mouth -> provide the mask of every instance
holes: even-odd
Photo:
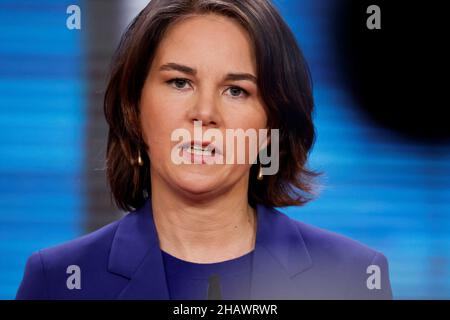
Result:
[[[185,143],[180,146],[181,149],[192,155],[194,155],[206,157],[213,157],[217,154],[220,154],[220,151],[213,143],[209,142],[205,142],[192,141]]]

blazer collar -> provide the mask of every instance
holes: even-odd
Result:
[[[293,298],[296,289],[291,278],[308,269],[313,265],[305,243],[295,221],[279,211],[275,209],[258,204],[256,209],[257,215],[257,227],[256,242],[253,257],[250,299],[286,299]],[[108,271],[130,279],[126,287],[122,289],[117,298],[124,299],[156,299],[169,300],[169,294],[166,282],[163,260],[161,254],[157,232],[154,222],[150,196],[142,207],[130,213],[120,221],[112,242],[108,265]]]

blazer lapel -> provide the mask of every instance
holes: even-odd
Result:
[[[258,221],[256,242],[253,260],[253,265],[250,294],[250,299],[254,300],[261,299],[297,299],[300,291],[291,278],[307,270],[312,267],[312,261],[307,249],[306,245],[294,220],[273,208],[257,204]]]
[[[168,300],[169,296],[163,262],[156,230],[154,223],[150,199],[149,197],[142,207],[124,217],[119,225],[113,240],[111,250],[109,261],[109,271],[120,275],[130,279],[129,283],[117,296],[118,299],[137,299]]]
[[[277,210],[258,204],[257,209],[257,230],[255,250],[253,257],[250,293],[250,299],[295,299],[299,289],[294,286],[292,277],[312,267],[312,261],[302,237],[293,220]],[[124,217],[118,227],[112,243],[108,271],[130,279],[128,283],[117,295],[117,299],[136,299],[169,300],[169,295],[157,231],[154,223],[150,196],[142,207]]]

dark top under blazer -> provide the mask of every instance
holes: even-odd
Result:
[[[257,232],[251,276],[251,299],[392,299],[392,294],[390,285],[387,260],[383,254],[349,238],[302,223],[273,208],[257,204]],[[142,207],[94,232],[63,244],[37,251],[30,256],[26,265],[23,278],[15,299],[168,299],[168,290],[166,282],[163,262],[149,197]],[[367,269],[369,265],[378,265],[381,271],[381,289],[368,289],[366,282],[369,275]],[[80,289],[69,289],[66,283],[69,276],[67,269],[71,264],[80,267]]]

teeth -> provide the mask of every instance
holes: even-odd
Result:
[[[192,154],[197,155],[208,156],[212,156],[213,151],[212,150],[204,149],[201,147],[195,145],[187,148],[186,149],[187,151]]]

